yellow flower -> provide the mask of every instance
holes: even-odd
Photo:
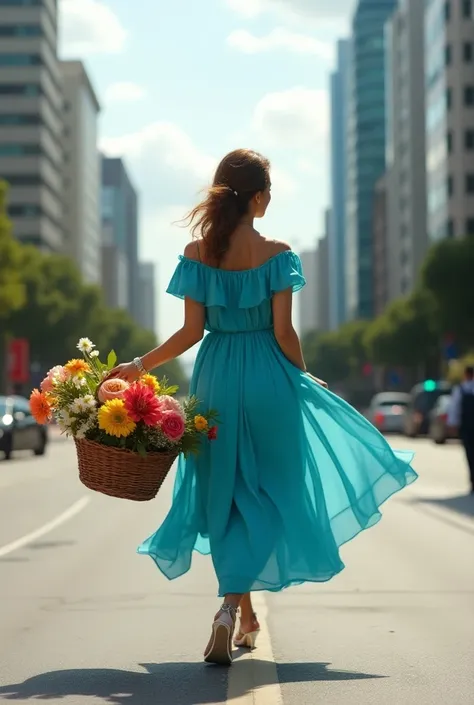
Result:
[[[67,371],[73,376],[81,375],[86,372],[90,372],[90,366],[84,360],[78,359],[72,359],[64,366]]]
[[[194,419],[195,428],[199,431],[203,431],[207,430],[208,426],[208,423],[206,419],[201,415],[197,415]]]
[[[140,377],[140,382],[148,387],[157,395],[160,391],[160,385],[157,379],[154,375],[150,374],[145,374]]]
[[[135,422],[130,418],[125,408],[123,400],[119,399],[110,399],[98,410],[98,424],[100,429],[105,431],[109,435],[117,437],[127,437],[135,430],[136,426]]]

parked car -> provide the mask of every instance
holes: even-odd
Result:
[[[5,458],[10,459],[13,452],[23,450],[31,450],[39,457],[45,453],[48,440],[46,428],[38,424],[32,416],[28,400],[17,396],[0,396],[0,451],[3,451]]]
[[[405,393],[389,392],[377,394],[372,400],[367,413],[367,417],[378,430],[383,433],[403,433],[403,421],[405,412],[410,400],[410,395]]]
[[[437,444],[444,444],[448,439],[456,437],[451,429],[448,428],[447,422],[450,399],[450,395],[442,395],[438,400],[430,414],[429,435],[432,440]]]
[[[421,435],[428,435],[430,423],[430,415],[437,402],[443,396],[449,397],[452,389],[452,385],[445,381],[429,381],[415,386],[412,391],[410,397],[410,402],[407,409],[404,420],[404,432],[407,437],[414,438]]]

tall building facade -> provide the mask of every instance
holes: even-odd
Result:
[[[388,299],[392,300],[412,292],[428,246],[426,215],[426,177],[425,114],[424,27],[425,0],[400,0],[399,5],[386,25],[386,78],[387,132],[386,156],[387,178],[387,254],[390,265],[387,269],[388,283]]]
[[[346,239],[345,235],[346,219],[346,181],[347,159],[347,120],[350,56],[350,42],[346,40],[340,40],[337,45],[337,68],[330,78],[331,132],[331,207],[332,217],[328,243],[329,253],[329,272],[330,278],[329,301],[330,328],[334,330],[341,326],[346,319],[346,270],[345,266],[346,256]]]
[[[425,5],[425,74],[426,96],[426,160],[428,201],[427,216],[428,236],[431,243],[446,237],[460,237],[474,234],[474,2],[470,0],[429,0]]]
[[[102,157],[102,187],[101,200],[103,251],[103,285],[107,302],[112,307],[126,308],[137,322],[140,320],[139,274],[138,253],[138,197],[129,177],[123,161],[119,158]]]
[[[10,183],[9,208],[15,236],[23,242],[33,244],[47,252],[59,252],[63,250],[62,179],[63,173],[62,130],[62,108],[63,104],[61,74],[57,57],[57,0],[0,0],[0,177]]]
[[[324,236],[318,241],[317,258],[317,311],[318,329],[322,332],[327,332],[330,328],[330,298],[329,243],[330,235],[332,228],[332,214],[329,208],[325,213]]]
[[[378,317],[383,313],[389,300],[389,273],[392,262],[389,267],[388,244],[388,226],[387,203],[387,184],[389,176],[386,172],[376,183],[374,191],[372,228],[373,258],[373,276],[374,298],[374,316]]]
[[[157,333],[156,308],[156,288],[155,267],[154,263],[148,262],[139,262],[139,293],[141,305],[140,306],[140,318],[139,322],[144,329]]]
[[[83,64],[79,61],[62,61],[61,66],[64,97],[64,148],[65,152],[64,179],[64,250],[76,261],[85,282],[100,284],[102,277],[101,257],[102,247],[100,209],[100,198],[101,180],[99,155],[97,147],[97,122],[100,109],[99,103]]]
[[[306,281],[306,285],[301,291],[298,297],[299,309],[299,335],[303,336],[310,332],[318,329],[318,304],[317,300],[318,292],[318,268],[317,249],[301,252],[301,261]]]
[[[397,4],[395,0],[359,0],[352,22],[352,36],[351,40],[347,150],[346,260],[346,302],[348,318],[352,319],[372,317],[374,308],[373,301],[373,269],[372,222],[374,187],[377,180],[385,171],[385,23]]]

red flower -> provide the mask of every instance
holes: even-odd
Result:
[[[142,421],[149,426],[156,426],[162,420],[162,410],[159,400],[148,386],[141,384],[138,382],[129,387],[124,393],[123,397],[125,406],[129,416],[136,423]]]
[[[217,426],[212,426],[209,430],[207,436],[210,441],[218,439],[217,438],[217,434],[218,430]]]

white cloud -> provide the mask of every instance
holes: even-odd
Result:
[[[245,30],[235,30],[229,36],[227,41],[230,46],[247,54],[253,54],[261,52],[276,50],[286,50],[295,53],[316,55],[328,61],[332,60],[334,52],[332,43],[318,40],[311,36],[290,31],[284,28],[276,28],[268,34],[260,38]]]
[[[286,91],[271,93],[264,96],[255,108],[253,123],[254,130],[270,145],[281,147],[311,148],[319,145],[327,139],[328,129],[328,117],[329,109],[327,92],[323,90],[314,90],[301,87],[297,87]]]
[[[119,53],[124,49],[127,35],[126,31],[115,13],[102,0],[61,0],[59,17],[60,25],[61,53],[68,56],[81,57],[103,53]]]
[[[113,103],[136,102],[145,97],[146,91],[144,87],[138,84],[131,82],[117,82],[108,86],[105,92],[105,102],[108,104]]]
[[[353,9],[355,2],[354,0],[226,0],[226,4],[233,10],[244,17],[251,18],[255,17],[264,12],[274,12],[287,17],[290,15],[297,18],[315,18],[329,20],[339,20],[342,18],[346,18]]]
[[[195,196],[196,191],[206,185],[209,181],[216,163],[212,157],[200,151],[185,132],[171,122],[154,122],[138,131],[121,136],[102,140],[101,145],[104,152],[111,156],[123,155],[130,163],[139,180],[139,187],[146,194],[151,194],[155,205],[163,204],[167,206],[190,202]]]

